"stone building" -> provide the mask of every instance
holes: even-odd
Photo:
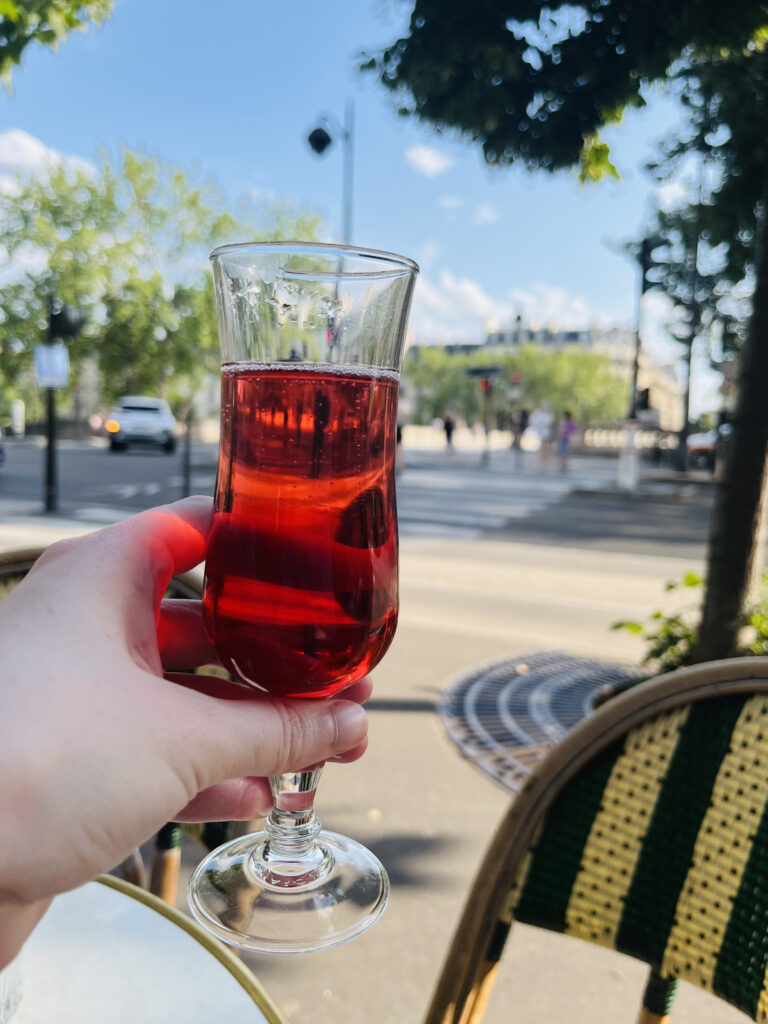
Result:
[[[524,345],[535,345],[550,349],[563,349],[576,346],[606,356],[611,362],[616,376],[628,381],[632,379],[636,347],[636,333],[633,329],[620,327],[593,327],[570,330],[546,327],[526,327],[519,323],[510,328],[488,330],[482,348],[503,353]],[[640,350],[638,368],[638,392],[641,397],[639,419],[649,426],[657,426],[666,431],[677,431],[682,427],[684,386],[674,365],[657,362],[644,348]]]

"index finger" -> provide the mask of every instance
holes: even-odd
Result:
[[[151,587],[154,604],[158,603],[173,575],[190,570],[203,561],[212,517],[212,500],[204,496],[194,496],[178,502],[148,510],[105,530],[105,535],[114,530],[114,539],[125,543],[131,558],[133,582],[141,588]]]
[[[164,506],[159,506],[89,534],[61,541],[47,548],[28,575],[33,579],[44,569],[59,561],[66,560],[77,564],[77,577],[92,575],[104,580],[118,575],[122,583],[129,579],[145,588],[149,585],[158,602],[172,575],[190,570],[203,561],[212,513],[212,500],[204,496],[195,496]]]

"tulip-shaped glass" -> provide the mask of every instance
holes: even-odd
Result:
[[[205,624],[220,659],[235,678],[268,694],[294,698],[326,699],[361,677],[380,661],[394,636],[398,607],[398,547],[394,473],[398,382],[407,318],[418,267],[409,259],[382,252],[313,243],[277,242],[227,245],[211,253],[222,355],[221,437],[213,523],[207,552],[204,603]],[[263,832],[237,839],[212,852],[198,867],[189,886],[190,907],[198,920],[225,942],[258,952],[293,953],[327,948],[351,939],[369,927],[385,909],[390,885],[377,857],[356,842],[322,829],[311,806],[322,766],[294,765],[294,772],[271,779],[275,804]]]

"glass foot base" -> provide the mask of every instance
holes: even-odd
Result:
[[[331,832],[321,831],[316,839],[319,855],[307,870],[301,871],[293,864],[290,876],[260,866],[260,856],[269,837],[263,832],[239,838],[216,849],[198,866],[189,883],[188,899],[191,912],[201,924],[225,943],[256,952],[270,954],[293,954],[327,949],[350,940],[368,929],[382,914],[389,898],[389,881],[383,866],[373,854],[357,842]]]

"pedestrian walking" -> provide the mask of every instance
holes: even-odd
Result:
[[[566,410],[558,427],[557,436],[557,450],[561,473],[567,473],[569,466],[569,460],[572,438],[577,429],[577,427],[570,412]]]
[[[455,420],[450,412],[446,412],[443,418],[443,426],[446,439],[446,447],[449,452],[453,452],[453,435],[455,428]]]
[[[555,418],[548,400],[543,400],[532,412],[530,418],[530,425],[539,438],[538,465],[541,470],[546,469],[552,456],[554,439]]]
[[[529,424],[530,414],[527,408],[523,408],[515,415],[513,422],[513,437],[512,446],[516,451],[520,451],[523,436]]]

